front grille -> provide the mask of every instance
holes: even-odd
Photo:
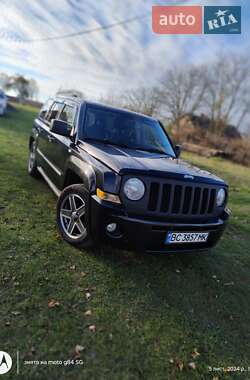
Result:
[[[150,186],[148,208],[149,212],[158,212],[170,215],[208,215],[213,213],[215,208],[216,188],[202,184],[197,185],[188,183],[186,184],[180,184],[151,182]]]

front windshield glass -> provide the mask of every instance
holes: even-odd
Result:
[[[175,154],[167,136],[158,122],[152,119],[135,114],[95,107],[92,106],[87,108],[84,130],[84,139],[99,141],[104,143],[123,147],[127,148],[159,153],[166,154],[175,158]]]

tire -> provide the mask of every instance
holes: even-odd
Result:
[[[31,144],[30,149],[29,157],[28,162],[28,171],[29,175],[33,177],[38,178],[40,177],[40,174],[37,169],[36,154],[36,144],[34,140]]]
[[[86,190],[83,185],[79,184],[75,184],[67,187],[62,192],[58,200],[57,205],[57,223],[59,231],[64,240],[73,245],[85,248],[92,246],[93,242],[91,237],[89,207],[90,198],[89,194]]]

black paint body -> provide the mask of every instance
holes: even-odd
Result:
[[[47,180],[58,195],[67,186],[73,183],[83,183],[85,189],[89,192],[91,213],[91,230],[95,241],[107,240],[123,248],[134,248],[152,252],[192,251],[206,249],[215,245],[219,239],[225,227],[229,214],[226,208],[226,200],[222,207],[217,207],[215,200],[216,193],[220,188],[224,188],[228,194],[228,186],[224,181],[212,174],[193,166],[178,158],[172,158],[156,153],[129,149],[84,139],[84,123],[87,106],[94,104],[75,98],[65,98],[59,97],[53,101],[60,102],[62,109],[65,104],[75,108],[75,117],[71,137],[62,136],[51,131],[51,123],[38,116],[35,120],[30,138],[30,144],[36,142],[36,155],[38,167],[42,168]],[[166,245],[165,241],[168,231],[188,232],[210,231],[209,240],[205,243]],[[125,180],[131,177],[138,177],[145,183],[146,191],[141,201],[131,201],[127,199],[122,190]],[[109,202],[101,201],[96,195],[97,187],[111,194],[119,194],[121,201],[121,205],[116,205]],[[106,225],[112,222],[118,223],[120,232],[119,237],[112,237],[106,233]],[[95,107],[112,109],[114,108],[95,103]],[[130,111],[121,110],[125,113]]]

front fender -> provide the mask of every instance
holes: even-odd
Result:
[[[67,166],[65,172],[66,173],[68,169],[72,170],[76,175],[80,177],[85,187],[90,193],[94,193],[96,188],[96,177],[95,172],[92,167],[92,166],[75,156],[70,156],[69,161],[68,159]]]
[[[38,125],[38,121],[36,118],[35,120],[32,127],[31,133],[29,139],[29,149],[30,149],[32,142],[34,141],[38,142],[37,141],[39,134],[38,127],[37,123]]]

